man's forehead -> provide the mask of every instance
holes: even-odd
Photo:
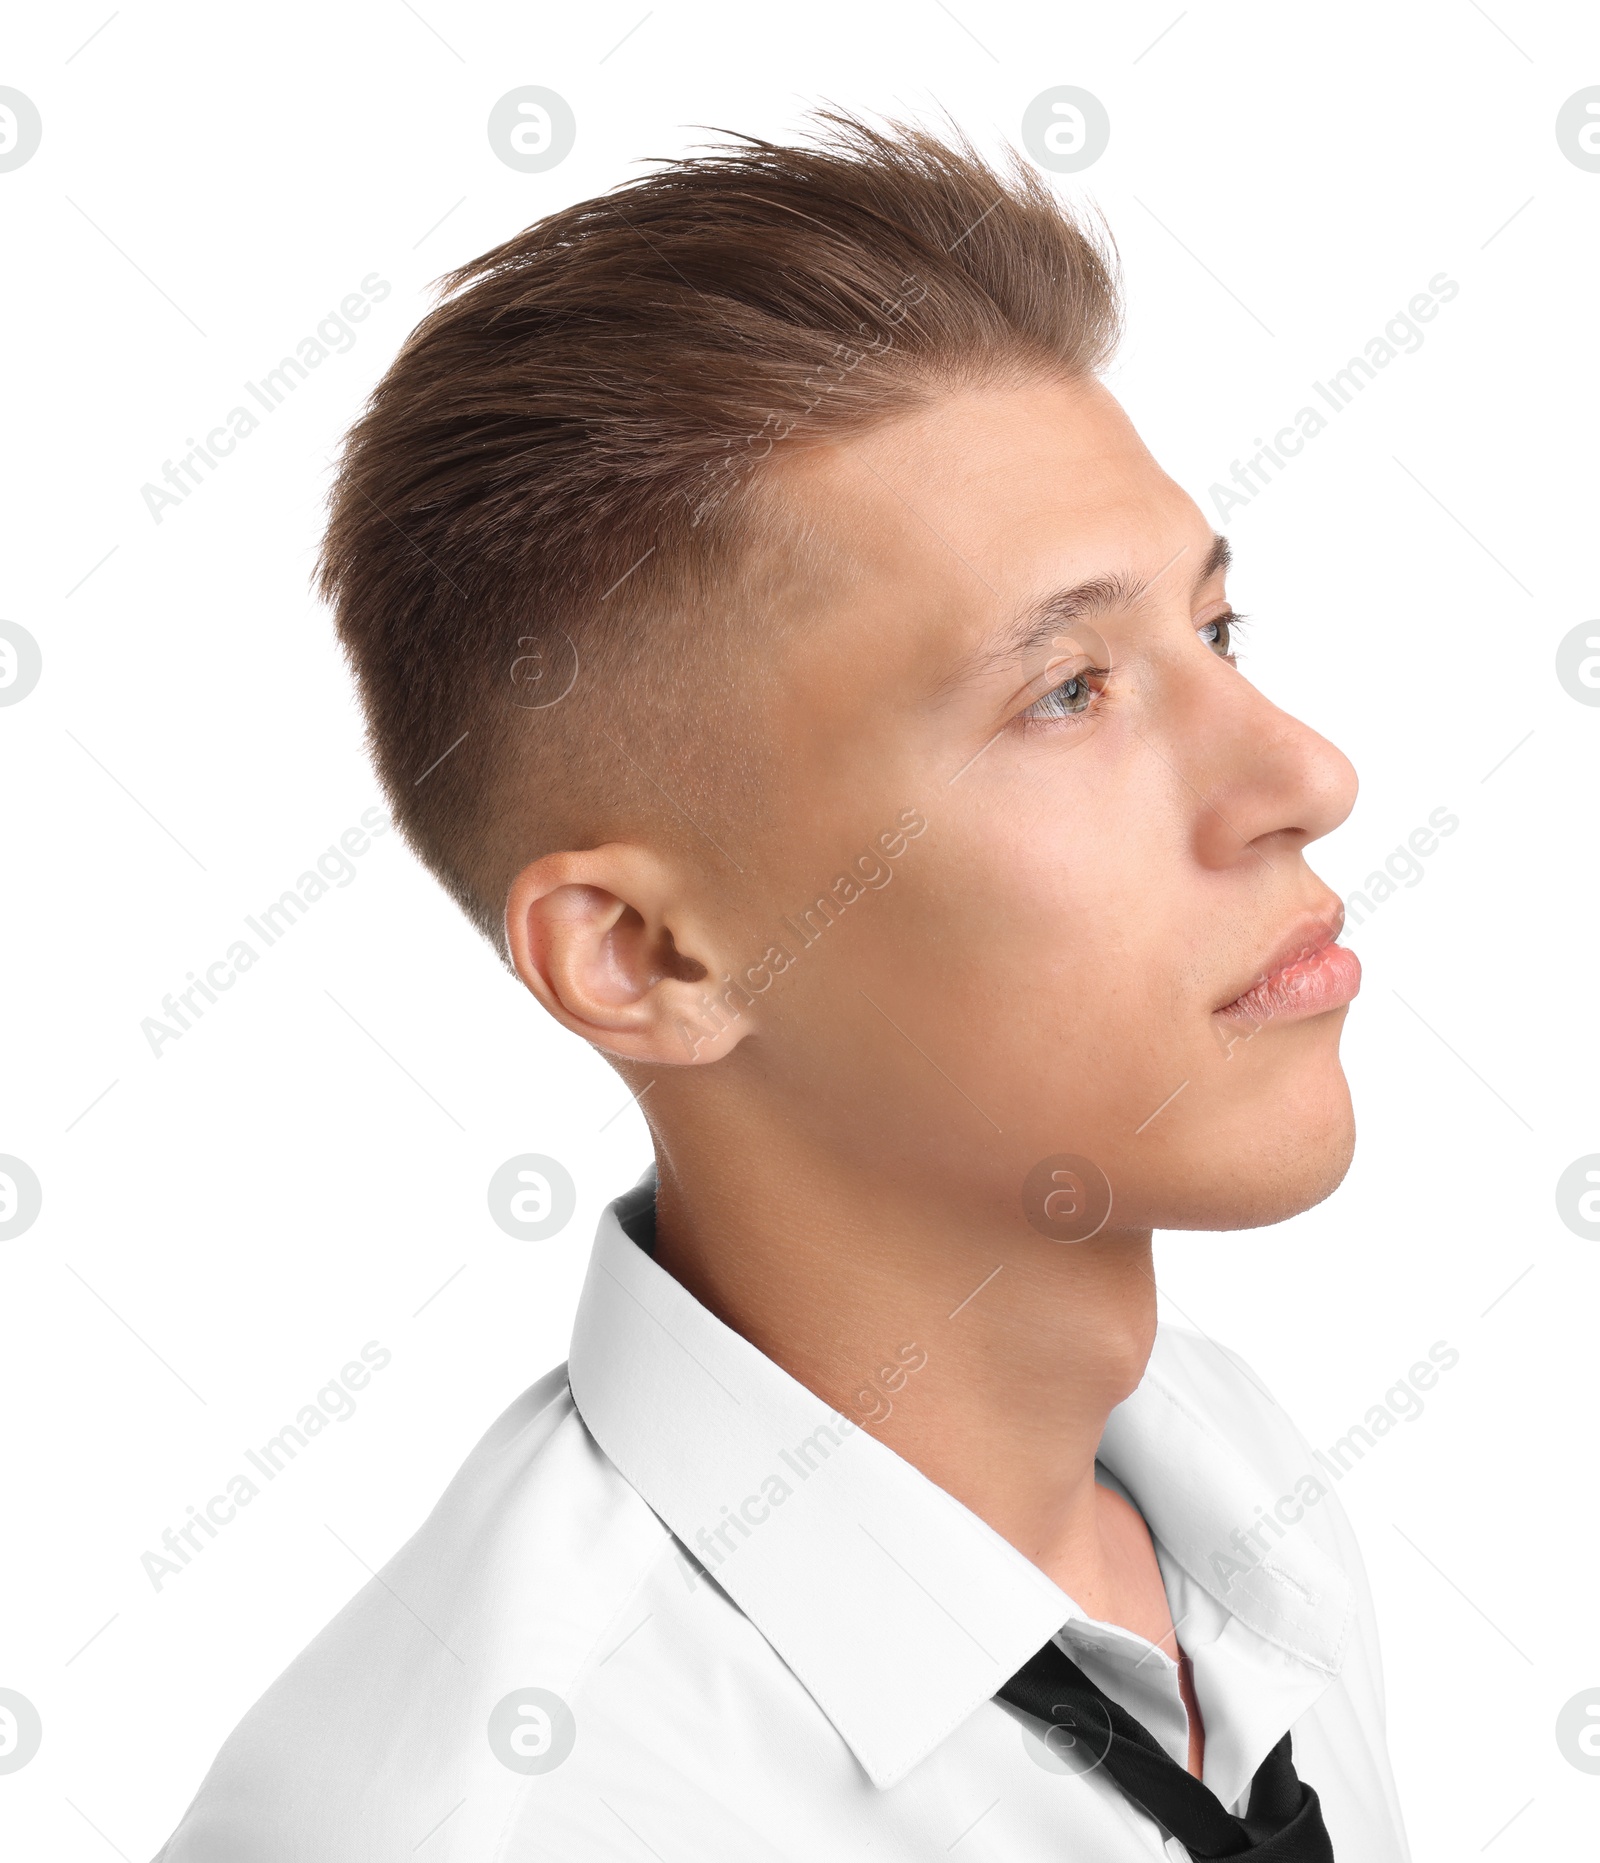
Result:
[[[921,398],[869,425],[776,451],[769,461],[773,489],[796,513],[861,550],[919,551],[938,545],[977,566],[1042,525],[1085,530],[1096,520],[1183,496],[1157,464],[1116,398],[1094,378],[1043,377],[920,390]]]
[[[1032,655],[1073,623],[1135,609],[1148,599],[1179,604],[1226,569],[1232,556],[1227,539],[1210,531],[1196,505],[1162,474],[1159,493],[1127,501],[1100,496],[1070,511],[1042,500],[1023,512],[1008,507],[952,536],[917,485],[858,484],[856,498],[845,497],[840,479],[852,460],[812,461],[787,505],[793,582],[811,623],[800,630],[814,647],[829,638],[848,659],[860,654],[887,672],[914,659],[926,665],[941,690]]]

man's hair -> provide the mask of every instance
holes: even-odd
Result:
[[[415,328],[345,439],[318,574],[357,678],[374,765],[401,831],[504,959],[503,904],[517,870],[543,853],[611,837],[655,813],[703,822],[716,790],[743,791],[724,743],[708,755],[709,718],[730,711],[731,668],[696,649],[759,655],[762,624],[749,579],[762,551],[781,559],[785,533],[765,461],[867,427],[966,384],[1090,375],[1110,358],[1121,325],[1115,254],[1104,228],[1075,218],[1013,149],[999,172],[964,138],[891,123],[885,131],[829,109],[804,147],[738,137],[553,214],[443,278],[439,305]]]

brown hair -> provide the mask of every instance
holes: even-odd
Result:
[[[601,829],[627,790],[635,818],[671,799],[662,768],[625,747],[693,763],[704,684],[677,676],[699,633],[741,643],[725,612],[758,538],[778,535],[760,494],[768,454],[880,421],[958,383],[1027,374],[1084,375],[1104,365],[1120,323],[1114,252],[1104,231],[1078,222],[1014,150],[1001,174],[966,140],[824,110],[806,147],[739,137],[553,214],[441,280],[441,301],[411,334],[344,443],[318,575],[357,677],[375,769],[406,838],[504,957],[503,900],[522,864]],[[637,735],[648,708],[657,738]]]

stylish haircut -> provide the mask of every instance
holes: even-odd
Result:
[[[725,736],[740,720],[729,698],[741,656],[759,658],[763,623],[753,575],[800,547],[772,491],[773,465],[803,446],[863,429],[965,384],[1091,374],[1110,358],[1121,326],[1115,252],[1103,227],[1074,217],[1014,149],[997,171],[963,138],[821,110],[804,147],[739,136],[551,215],[440,280],[440,302],[412,333],[345,438],[318,575],[357,679],[376,771],[403,834],[504,959],[503,904],[517,870],[546,852],[608,838],[643,820],[685,817],[709,840],[697,809],[746,791]]]

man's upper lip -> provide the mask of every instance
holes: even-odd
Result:
[[[1345,910],[1342,902],[1335,895],[1325,908],[1304,913],[1293,922],[1272,946],[1249,977],[1221,1007],[1228,1007],[1267,978],[1337,940],[1345,920]]]

